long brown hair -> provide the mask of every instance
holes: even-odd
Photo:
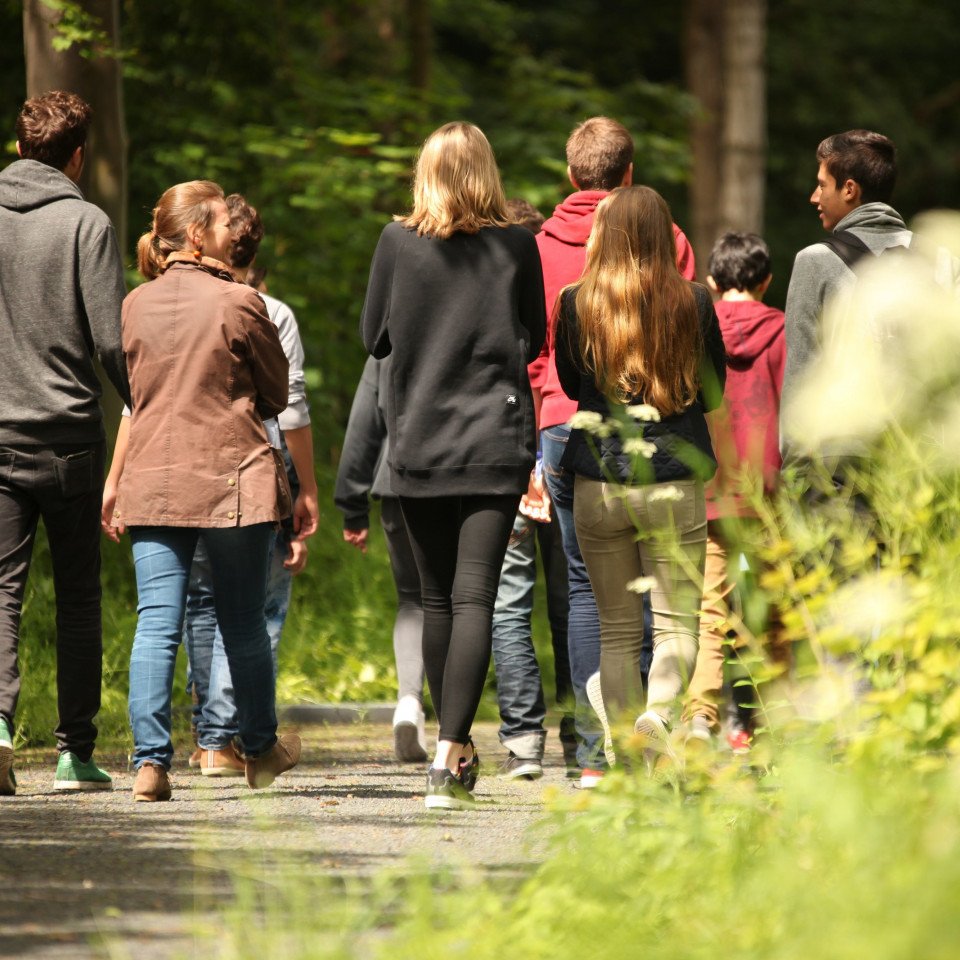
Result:
[[[141,274],[149,280],[154,279],[162,273],[167,256],[173,252],[186,249],[189,244],[187,233],[189,226],[197,226],[204,230],[210,226],[214,215],[214,201],[224,201],[223,189],[213,181],[197,180],[175,185],[165,191],[154,208],[151,230],[141,236],[137,244],[138,268]]]
[[[678,413],[692,403],[699,388],[699,367],[703,341],[693,287],[679,274],[676,259],[676,246],[669,206],[657,192],[645,186],[617,188],[599,204],[588,244],[585,273],[575,292],[580,354],[604,395],[621,404],[639,397],[665,415]]]
[[[442,125],[425,140],[418,157],[413,187],[413,209],[408,215],[394,217],[405,226],[440,239],[446,239],[457,231],[475,235],[484,226],[505,227],[508,222],[505,197],[499,172],[492,148],[483,132],[473,124],[457,121]]]

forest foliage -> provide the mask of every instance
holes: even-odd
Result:
[[[682,4],[639,4],[621,0],[562,0],[547,7],[532,0],[437,0],[419,5],[390,0],[327,0],[323,2],[212,0],[202,6],[121,1],[122,57],[129,147],[129,261],[159,193],[174,182],[206,176],[248,196],[261,209],[267,231],[261,255],[270,291],[294,306],[304,336],[322,505],[327,509],[307,573],[297,583],[284,671],[292,696],[378,696],[388,694],[392,680],[389,626],[393,594],[382,546],[365,559],[344,550],[332,504],[332,484],[349,405],[364,358],[357,331],[370,257],[383,224],[408,205],[411,165],[423,136],[440,123],[459,116],[479,123],[494,144],[509,195],[529,198],[546,214],[569,191],[562,149],[572,124],[596,112],[617,116],[637,140],[636,179],[662,190],[682,227],[687,216],[688,124],[698,106],[682,89]],[[960,7],[883,0],[835,8],[802,0],[780,0],[769,5],[767,71],[769,125],[766,230],[775,262],[771,302],[782,305],[793,254],[822,233],[808,199],[815,171],[814,146],[827,133],[858,126],[880,129],[900,144],[902,170],[895,204],[908,219],[925,207],[956,207],[960,198],[960,132],[951,121],[960,97],[950,40],[960,29]],[[127,550],[106,552],[109,729],[122,731],[125,660],[135,617],[135,595]],[[1,120],[7,159],[14,159],[12,124],[24,96],[20,2],[0,0]],[[52,683],[51,606],[42,551],[28,593],[24,653]],[[83,5],[57,0],[73,19],[65,36],[92,54],[103,37],[77,13]],[[430,13],[428,44],[417,43],[405,13],[417,5]],[[27,677],[24,703],[40,710],[46,696]],[[33,736],[53,727],[45,711],[32,726]]]

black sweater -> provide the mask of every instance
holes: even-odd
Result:
[[[537,357],[545,335],[545,307],[540,259],[533,234],[521,227],[483,228],[476,234],[457,233],[444,241],[421,235],[395,222],[384,228],[373,259],[361,323],[361,335],[369,353],[378,358],[391,355],[391,392],[385,401],[392,489],[399,496],[417,497],[518,494],[525,490],[536,451],[535,418],[526,365]]]
[[[694,286],[704,347],[701,363],[701,388],[694,402],[680,413],[664,417],[660,422],[637,422],[638,435],[655,446],[651,458],[624,452],[622,436],[616,431],[605,437],[597,437],[578,429],[572,431],[561,465],[572,472],[592,479],[631,484],[659,483],[696,477],[707,481],[716,471],[716,462],[704,415],[721,404],[726,375],[725,351],[717,316],[708,292],[699,283]],[[591,375],[585,371],[580,354],[574,289],[569,289],[562,296],[556,341],[556,364],[561,385],[568,396],[578,401],[578,411],[596,412],[606,418],[626,415],[622,407],[613,410]],[[626,405],[645,403],[642,396],[637,396]]]
[[[344,530],[360,530],[369,528],[370,496],[380,498],[394,495],[390,487],[386,453],[389,444],[382,402],[390,394],[389,375],[390,357],[380,360],[368,357],[352,403],[335,483],[334,500],[344,519]]]

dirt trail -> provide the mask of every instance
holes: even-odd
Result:
[[[301,730],[305,744],[303,763],[269,790],[253,793],[238,779],[212,781],[187,768],[185,755],[179,756],[172,777],[174,801],[157,805],[133,804],[125,758],[99,755],[100,762],[114,775],[115,789],[111,793],[62,795],[51,791],[55,758],[52,751],[17,754],[18,796],[0,800],[0,956],[65,960],[129,956],[142,960],[205,955],[203,942],[194,938],[210,900],[230,894],[230,870],[250,856],[333,876],[365,875],[415,854],[436,863],[468,861],[492,872],[517,873],[543,857],[543,836],[527,829],[541,817],[543,788],[551,784],[567,790],[559,747],[550,742],[543,781],[514,783],[485,775],[478,786],[478,809],[470,813],[431,815],[423,811],[423,769],[393,762],[389,725],[351,724]],[[492,723],[475,730],[480,758],[495,762],[504,757]]]

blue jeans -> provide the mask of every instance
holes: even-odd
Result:
[[[607,766],[603,750],[603,735],[601,726],[587,699],[585,685],[590,676],[600,669],[600,633],[598,612],[587,572],[577,541],[573,517],[574,475],[561,469],[560,464],[571,431],[566,426],[554,426],[541,431],[541,445],[544,475],[551,498],[554,516],[559,527],[567,560],[569,599],[568,640],[571,680],[575,698],[575,725],[580,741],[577,752],[577,760],[581,767],[600,768]]]
[[[567,561],[569,592],[569,628],[568,637],[571,679],[576,702],[576,731],[581,741],[577,756],[581,767],[602,768],[607,765],[602,748],[602,733],[599,722],[586,697],[585,685],[590,676],[600,670],[600,626],[596,602],[576,536],[573,513],[575,476],[559,467],[571,430],[562,424],[541,430],[541,446],[545,478],[562,538]],[[652,620],[649,599],[643,597],[644,632],[640,663],[642,679],[646,681],[652,656]]]
[[[198,541],[202,541],[209,555],[217,616],[236,689],[240,738],[244,752],[253,758],[267,752],[276,741],[276,717],[272,663],[264,618],[267,548],[274,535],[271,523],[237,528],[207,529],[164,527],[134,527],[130,529],[138,591],[138,620],[130,664],[129,711],[135,746],[134,762],[137,769],[147,760],[169,768],[173,754],[170,732],[171,694],[177,651],[181,638],[191,566]]]
[[[555,523],[537,523],[517,513],[502,567],[493,620],[493,650],[501,724],[499,735],[501,742],[517,756],[526,759],[542,759],[546,734],[544,723],[546,711],[540,671],[533,644],[531,622],[536,571],[536,550],[539,542],[547,590],[547,602],[554,652],[558,704],[566,708],[570,693],[570,674],[567,637],[568,606],[566,565],[559,533]],[[574,739],[573,717],[570,713],[561,719],[560,739]]]
[[[240,733],[232,679],[221,632],[218,626],[210,561],[202,541],[197,547],[191,569],[183,636],[195,698],[194,717],[199,746],[204,749],[223,749]],[[286,536],[281,532],[271,540],[268,559],[265,610],[266,628],[270,643],[274,679],[277,672],[278,647],[291,596],[292,576],[283,564],[288,555]]]

